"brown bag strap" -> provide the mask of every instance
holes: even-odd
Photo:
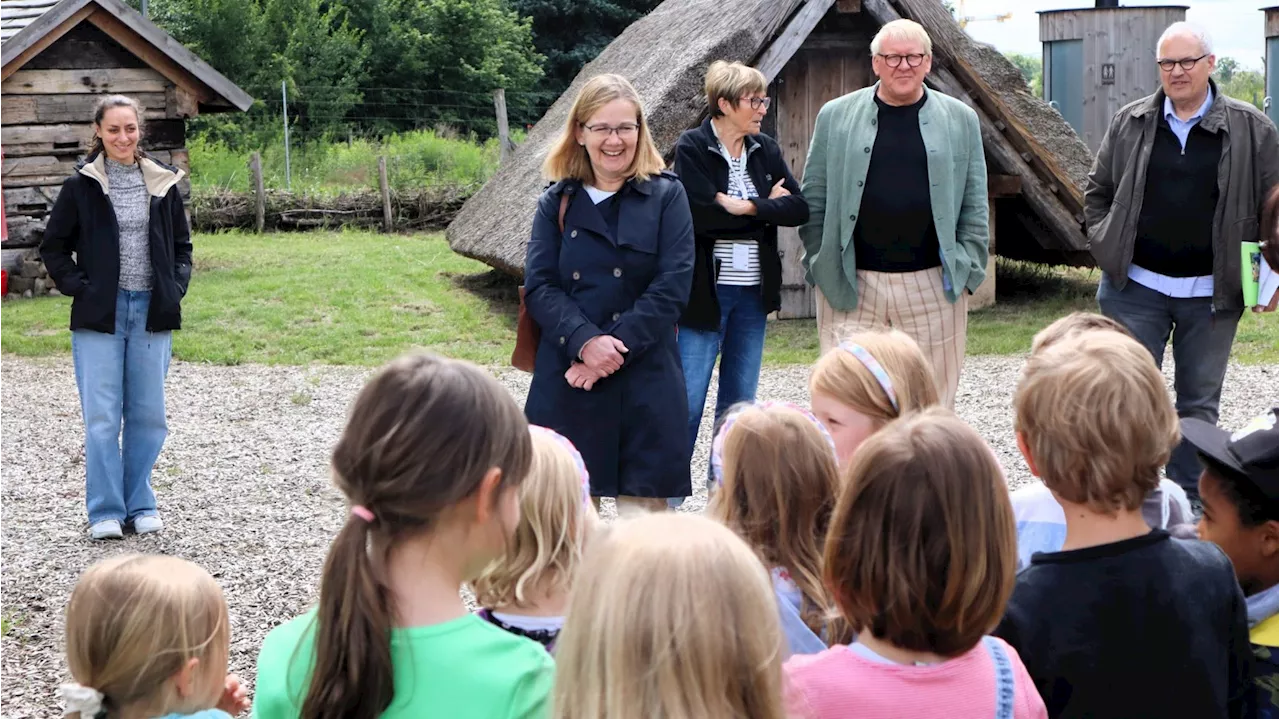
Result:
[[[565,193],[561,195],[558,217],[558,223],[561,233],[563,233],[565,228],[565,217],[570,199],[569,194]]]

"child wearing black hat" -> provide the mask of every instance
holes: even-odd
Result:
[[[1277,428],[1278,410],[1274,408],[1233,434],[1198,419],[1181,420],[1183,436],[1196,448],[1203,467],[1198,486],[1205,511],[1196,530],[1202,539],[1217,544],[1230,558],[1241,586],[1247,597],[1247,611],[1254,654],[1255,705],[1258,717],[1277,718],[1277,673],[1280,666],[1280,588],[1278,584],[1278,558],[1280,554],[1277,517],[1280,433]]]

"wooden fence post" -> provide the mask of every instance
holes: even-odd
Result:
[[[494,102],[497,122],[498,135],[500,147],[500,163],[505,164],[510,153],[509,131],[504,89],[500,88],[493,91]]]
[[[255,231],[260,234],[264,232],[265,224],[265,192],[260,152],[254,152],[249,162],[249,166],[253,176],[253,181],[255,201]]]
[[[378,171],[379,169],[379,181],[383,213],[383,227],[385,232],[390,233],[393,229],[392,210],[385,156],[379,156]]]

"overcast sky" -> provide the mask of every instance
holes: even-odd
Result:
[[[1264,49],[1264,14],[1258,8],[1276,3],[1265,0],[1194,0],[1179,2],[1158,2],[1154,0],[1121,0],[1123,6],[1134,6],[1178,4],[1188,6],[1187,20],[1203,25],[1212,37],[1217,57],[1233,57],[1244,66],[1261,71]],[[971,36],[1007,52],[1012,51],[1040,56],[1038,11],[1090,7],[1095,6],[1091,0],[1072,2],[1065,0],[964,0],[964,14],[971,16],[988,16],[1012,11],[1012,18],[1001,23],[991,21],[971,22],[967,28]]]

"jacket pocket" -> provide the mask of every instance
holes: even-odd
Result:
[[[1088,249],[1101,270],[1113,275],[1122,275],[1126,271],[1125,244],[1123,234],[1124,228],[1128,223],[1128,206],[1118,200],[1114,200],[1105,217],[1092,227],[1087,229]]]

